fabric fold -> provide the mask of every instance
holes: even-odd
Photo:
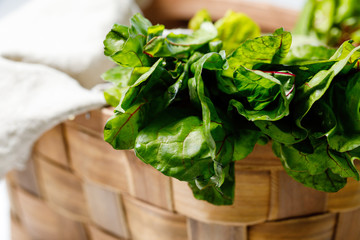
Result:
[[[5,175],[6,173],[14,168],[21,168],[28,159],[30,155],[34,142],[45,132],[54,126],[66,120],[71,116],[104,106],[105,102],[101,91],[90,91],[81,87],[76,81],[67,75],[61,72],[43,65],[15,62],[0,58],[0,97],[1,95],[0,108],[1,113],[0,122],[0,177]]]
[[[51,67],[66,73],[70,76],[78,80],[80,84],[86,88],[90,88],[102,81],[100,75],[105,71],[111,67],[113,63],[106,58],[103,53],[103,41],[107,33],[115,22],[116,23],[128,25],[130,17],[140,10],[133,0],[31,0],[0,20],[0,56],[12,60],[31,63],[40,63]]]
[[[103,55],[103,40],[114,23],[128,25],[130,17],[140,10],[133,0],[66,0],[29,0],[26,4],[0,19],[0,178],[13,168],[21,168],[29,158],[34,144],[39,137],[49,129],[73,116],[104,106],[105,102],[102,91],[90,91],[89,89],[103,82],[100,77],[102,73],[113,66],[112,62]]]

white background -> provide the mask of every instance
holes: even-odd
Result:
[[[10,233],[9,212],[9,204],[6,187],[4,180],[0,180],[0,240],[10,240]],[[19,6],[30,0],[0,0],[0,19],[7,14],[14,10]],[[271,3],[278,6],[286,8],[297,9],[301,9],[302,5],[303,5],[305,0],[255,0],[260,3],[260,2],[264,2]]]
[[[10,230],[9,213],[9,202],[7,196],[6,185],[4,181],[5,180],[0,180],[0,239],[3,240],[8,240],[10,239],[10,235],[9,230]]]
[[[3,240],[10,240],[10,209],[7,191],[5,181],[1,179],[0,180],[0,239]],[[2,17],[8,14],[22,4],[28,1],[29,0],[0,0],[0,22]]]
[[[10,225],[9,218],[10,210],[5,181],[0,179],[0,239],[3,240],[10,240]],[[28,0],[0,0],[0,21],[2,17],[10,12],[18,6],[27,1]]]

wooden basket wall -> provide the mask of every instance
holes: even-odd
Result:
[[[14,171],[6,176],[12,204],[12,240],[34,239],[39,240],[122,240],[126,239],[141,240],[291,240],[360,240],[360,184],[350,179],[346,188],[335,194],[327,194],[307,188],[291,179],[283,170],[279,160],[274,157],[270,146],[256,146],[254,152],[247,158],[236,163],[236,190],[234,206],[214,206],[194,198],[187,184],[167,177],[137,159],[131,151],[115,151],[102,138],[103,124],[112,113],[108,108],[81,115],[54,128],[48,132],[37,142],[30,160],[25,171]]]
[[[146,17],[150,19],[155,24],[160,23],[169,28],[178,27],[186,27],[189,19],[193,17],[196,12],[201,9],[206,8],[209,12],[214,20],[222,18],[229,9],[239,12],[243,12],[253,19],[261,28],[262,32],[272,32],[282,26],[285,30],[291,30],[297,21],[298,15],[298,11],[277,6],[271,4],[271,1],[256,1],[256,2],[249,0],[152,0],[150,5],[144,7],[143,11]]]

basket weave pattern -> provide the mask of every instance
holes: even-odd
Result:
[[[253,153],[245,159],[236,163],[236,184],[235,203],[231,206],[214,206],[194,198],[187,184],[167,177],[137,159],[132,151],[115,151],[102,138],[103,127],[106,120],[112,113],[110,109],[102,109],[78,116],[73,120],[59,125],[43,135],[34,148],[32,157],[24,171],[14,171],[8,174],[7,179],[11,202],[13,240],[37,239],[44,240],[122,240],[126,239],[141,240],[282,240],[286,239],[317,240],[360,240],[360,229],[357,225],[360,220],[360,184],[350,179],[347,186],[338,193],[330,194],[319,192],[305,187],[291,179],[283,170],[279,160],[274,157],[270,146],[256,146]]]

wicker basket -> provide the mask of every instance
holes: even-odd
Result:
[[[256,146],[253,153],[247,158],[236,163],[236,185],[235,202],[233,206],[214,206],[194,198],[187,184],[167,177],[137,159],[132,151],[116,151],[102,140],[102,131],[104,123],[111,113],[108,108],[81,115],[50,130],[38,141],[34,149],[31,160],[24,171],[15,171],[8,174],[7,179],[12,205],[12,240],[38,239],[43,240],[121,240],[125,239],[142,240],[291,240],[356,240],[360,239],[360,229],[358,225],[360,218],[360,184],[351,180],[345,188],[336,194],[328,194],[309,189],[294,181],[284,172],[280,163],[274,156],[269,146]]]
[[[273,5],[270,1],[261,1],[254,2],[250,0],[152,0],[150,5],[143,9],[145,15],[154,23],[158,23],[165,24],[166,27],[186,27],[189,19],[200,9],[206,8],[212,16],[213,20],[217,20],[223,17],[227,10],[231,9],[234,11],[243,12],[256,21],[262,29],[262,32],[272,32],[278,28],[283,27],[287,30],[292,29],[296,22],[298,15],[298,11],[284,8]]]

